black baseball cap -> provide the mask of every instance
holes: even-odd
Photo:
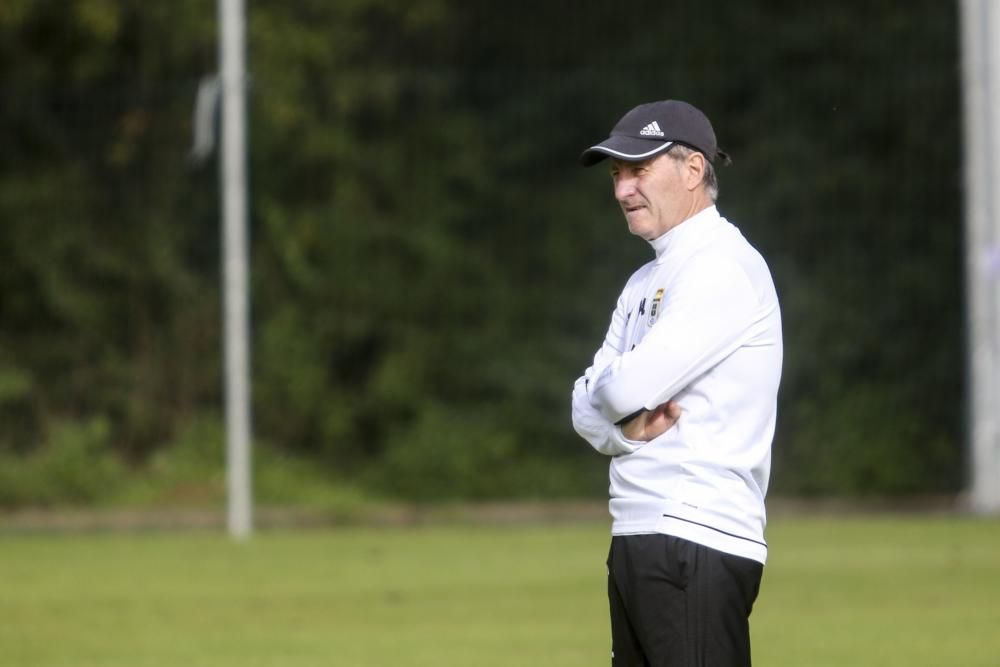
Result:
[[[645,161],[668,149],[675,143],[683,144],[704,154],[711,163],[720,160],[727,164],[731,161],[727,154],[718,149],[715,133],[709,120],[700,110],[686,102],[675,100],[665,100],[638,105],[624,115],[613,128],[608,139],[585,150],[580,157],[580,163],[585,167],[594,165],[610,156],[625,161]]]

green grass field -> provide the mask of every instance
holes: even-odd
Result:
[[[466,666],[598,667],[610,664],[604,588],[607,522],[517,526],[452,524],[405,528],[358,528],[262,533],[243,545],[209,533],[0,535],[0,666],[144,667]],[[1000,522],[951,517],[775,518],[769,527],[770,559],[752,623],[756,666],[1000,666]]]

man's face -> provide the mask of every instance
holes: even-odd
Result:
[[[649,241],[658,238],[691,215],[696,196],[688,184],[687,164],[664,153],[643,162],[612,161],[611,174],[614,186],[614,194],[624,213],[631,233]]]

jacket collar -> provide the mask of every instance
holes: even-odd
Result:
[[[691,239],[699,238],[709,230],[715,227],[722,218],[714,204],[697,213],[693,216],[683,221],[661,236],[649,242],[653,248],[657,259],[661,258],[670,250],[685,244]]]

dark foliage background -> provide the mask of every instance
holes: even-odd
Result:
[[[571,430],[569,388],[599,343],[620,286],[649,249],[627,235],[602,171],[578,169],[575,157],[636,103],[670,97],[690,100],[708,112],[734,164],[721,172],[720,208],[769,259],[782,301],[787,348],[772,488],[786,494],[899,494],[957,492],[964,482],[960,104],[957,12],[953,2],[872,0],[837,3],[643,1],[630,4],[355,0],[255,0],[248,5],[255,430],[261,450],[303,460],[335,484],[411,499],[590,496],[604,494],[606,466]],[[208,0],[6,0],[0,8],[0,453],[0,504],[95,500],[121,479],[141,472],[182,443],[218,448],[218,429],[199,440],[199,424],[218,420],[221,401],[217,166],[190,160],[192,107],[199,79],[216,68],[215,3]]]

